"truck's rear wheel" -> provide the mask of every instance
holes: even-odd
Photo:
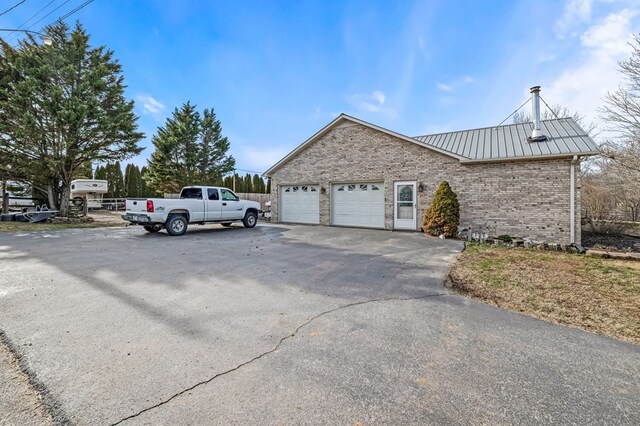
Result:
[[[257,223],[257,216],[255,213],[251,212],[247,212],[243,220],[243,225],[247,228],[254,228]]]
[[[161,230],[163,226],[155,224],[157,225],[144,225],[143,227],[146,231],[151,233],[155,233]]]
[[[169,235],[174,236],[180,236],[186,233],[188,224],[187,219],[183,216],[171,216],[167,221],[165,227]]]

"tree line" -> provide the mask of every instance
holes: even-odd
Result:
[[[162,197],[165,193],[159,193],[147,184],[145,177],[149,170],[146,166],[140,167],[134,164],[127,164],[123,174],[120,161],[97,166],[92,176],[91,167],[83,173],[79,174],[78,178],[104,180],[108,181],[108,192],[104,194],[104,198],[135,198]],[[235,173],[235,192],[240,193],[266,193],[270,192],[270,182],[266,181],[258,174],[252,175],[248,173],[243,176]],[[234,173],[225,177],[220,181],[212,184],[218,186],[223,186],[234,189]]]

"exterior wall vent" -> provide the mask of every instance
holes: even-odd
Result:
[[[540,126],[540,98],[539,94],[540,90],[540,86],[533,86],[530,90],[532,97],[532,115],[534,126],[532,133],[527,139],[531,142],[537,142],[547,140],[547,136],[542,133]]]

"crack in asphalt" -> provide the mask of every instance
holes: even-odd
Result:
[[[438,293],[421,296],[403,298],[395,297],[372,299],[346,304],[320,313],[312,317],[302,324],[297,327],[293,332],[281,338],[275,346],[271,349],[258,355],[251,359],[240,364],[235,367],[217,374],[207,379],[197,383],[181,391],[158,403],[126,417],[110,425],[115,426],[132,419],[166,404],[178,397],[196,388],[210,383],[220,377],[236,371],[243,367],[256,361],[278,350],[281,345],[287,340],[293,337],[302,329],[317,319],[325,315],[338,311],[352,307],[370,303],[389,301],[400,301],[417,300],[435,297],[450,295],[450,293]]]
[[[5,346],[11,355],[15,358],[22,373],[27,377],[29,384],[32,388],[42,399],[43,407],[50,416],[55,425],[71,424],[70,420],[64,411],[60,402],[50,393],[48,389],[38,378],[36,373],[29,367],[25,358],[20,352],[17,345],[12,342],[4,331],[0,329],[0,345]]]

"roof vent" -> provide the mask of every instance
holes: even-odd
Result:
[[[542,132],[540,128],[540,98],[539,94],[540,90],[540,86],[533,86],[530,90],[532,97],[532,115],[534,123],[534,128],[531,135],[528,139],[531,142],[545,141],[547,138]]]

